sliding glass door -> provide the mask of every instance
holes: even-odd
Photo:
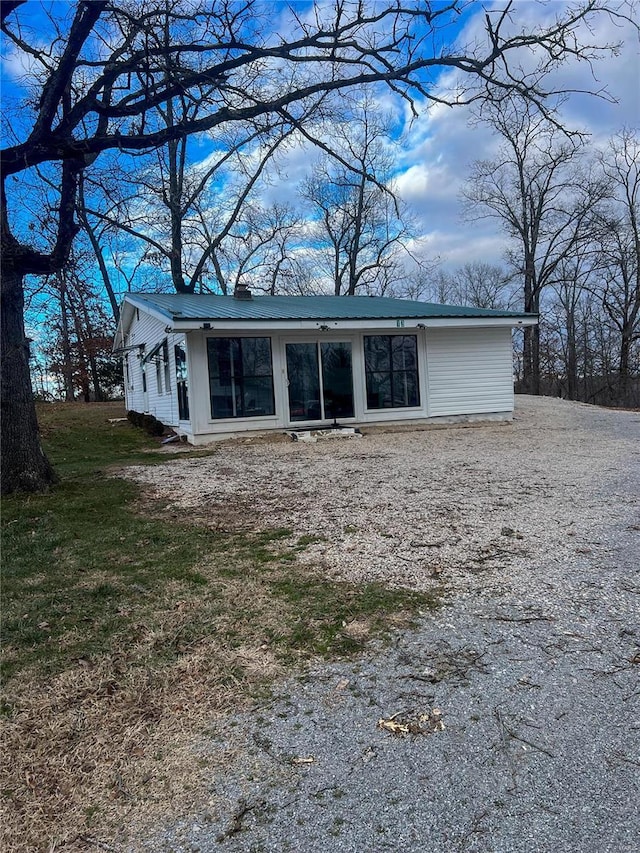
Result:
[[[340,418],[349,418],[354,417],[352,363],[351,345],[349,342],[315,341],[315,342],[286,343],[286,356],[288,383],[290,421],[315,421],[336,420]]]
[[[320,349],[322,369],[323,403],[325,418],[337,419],[354,417],[352,363],[351,344],[340,342],[321,342]]]
[[[306,421],[322,419],[320,396],[320,380],[317,343],[287,343],[286,350],[290,421]]]

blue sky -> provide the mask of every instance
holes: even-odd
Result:
[[[399,193],[416,219],[419,238],[413,247],[414,253],[427,259],[438,258],[445,269],[453,269],[469,261],[501,262],[505,248],[505,238],[493,221],[477,221],[471,226],[463,220],[460,194],[472,164],[477,159],[490,159],[499,142],[488,127],[469,124],[471,114],[468,107],[426,106],[418,118],[405,124],[397,156],[396,176]],[[586,132],[594,145],[605,146],[612,135],[624,127],[640,129],[640,45],[638,33],[632,24],[603,15],[592,32],[583,31],[587,43],[612,44],[622,43],[619,56],[604,58],[591,64],[571,62],[556,72],[553,87],[575,91],[560,108],[562,120],[569,129]],[[527,23],[534,27],[536,21],[548,19],[566,4],[560,0],[545,2],[518,0],[515,6],[514,27]],[[482,26],[485,6],[499,7],[504,4],[472,3],[461,22],[456,36],[461,44],[471,41]],[[303,175],[308,164],[308,152],[294,150],[290,154],[292,184]],[[398,111],[406,119],[406,108],[389,97],[387,106]],[[454,83],[441,74],[440,85],[444,88]],[[581,93],[580,90],[601,91],[603,96]]]
[[[415,218],[418,239],[412,248],[425,258],[439,258],[444,268],[453,268],[468,261],[500,262],[504,248],[504,239],[495,225],[489,222],[475,223],[473,227],[462,221],[459,196],[471,163],[478,158],[489,158],[497,142],[486,127],[469,127],[469,110],[463,107],[450,108],[439,106],[425,107],[418,118],[409,123],[405,103],[387,94],[381,106],[395,113],[395,129],[404,131],[399,139],[400,147],[395,150],[397,188]],[[570,63],[557,73],[557,87],[573,89],[607,89],[615,103],[585,95],[572,95],[561,110],[567,125],[592,133],[594,144],[603,145],[609,136],[623,127],[640,127],[640,57],[637,34],[632,28],[603,14],[598,21],[595,32],[584,35],[595,42],[624,42],[620,55],[614,59],[603,59],[591,68],[586,64]],[[294,198],[300,180],[309,173],[310,151],[302,144],[290,146],[282,164],[282,175],[265,192],[265,199],[275,196],[281,201]],[[564,0],[542,2],[519,0],[515,6],[513,26],[532,25],[555,14],[564,4]],[[471,3],[451,33],[456,33],[460,43],[472,41],[482,25],[486,3]],[[16,90],[17,82],[26,65],[24,58],[13,52],[5,53],[2,71],[3,100],[6,106]],[[31,0],[19,13],[38,32],[50,27],[38,1]],[[68,2],[44,3],[54,17],[63,20],[72,8]],[[454,83],[452,79],[441,75],[437,84],[444,89]],[[300,15],[311,9],[311,3],[298,3],[295,8]],[[207,153],[207,144],[199,146],[199,157]]]

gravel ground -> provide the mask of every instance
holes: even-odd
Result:
[[[418,630],[402,633],[356,662],[318,666],[280,686],[274,700],[251,713],[216,723],[210,739],[198,746],[200,760],[229,751],[226,775],[211,777],[209,807],[154,836],[145,849],[168,851],[428,851],[438,853],[461,851],[636,853],[640,848],[640,615],[640,413],[608,411],[551,399],[518,398],[514,424],[439,430],[372,430],[361,439],[326,439],[315,444],[246,440],[227,443],[216,456],[133,470],[131,475],[169,497],[175,506],[222,528],[284,526],[324,537],[305,552],[304,559],[335,577],[353,580],[375,579],[419,589],[445,588],[445,603],[436,614],[426,614]],[[393,724],[409,728],[408,733],[392,733]]]

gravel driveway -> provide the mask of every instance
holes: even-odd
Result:
[[[322,537],[303,557],[332,576],[353,580],[375,579],[419,589],[444,588],[446,601],[436,614],[426,614],[418,630],[403,633],[356,662],[319,666],[281,685],[270,704],[215,725],[211,738],[199,746],[202,759],[229,750],[233,755],[224,776],[211,777],[211,808],[167,829],[149,842],[149,851],[429,851],[435,853],[463,851],[637,853],[640,835],[640,413],[617,412],[549,399],[518,398],[514,424],[458,429],[371,430],[363,438],[322,440],[315,444],[255,440],[227,443],[216,456],[133,470],[132,475],[170,498],[175,505],[222,527],[289,527]]]

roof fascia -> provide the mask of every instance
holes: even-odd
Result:
[[[137,298],[136,295],[126,294],[121,304],[120,317],[114,338],[113,351],[125,346],[125,340],[133,322],[135,314],[135,308],[143,311],[164,323],[167,331],[173,330],[173,316],[170,312],[151,305],[142,298]]]
[[[402,329],[503,327],[514,328],[537,325],[538,318],[524,315],[520,317],[428,318],[399,318],[360,320],[277,320],[257,319],[253,320],[241,319],[177,320],[172,323],[172,330],[176,332],[186,332],[198,330],[211,331],[287,331],[356,331],[370,329]]]

